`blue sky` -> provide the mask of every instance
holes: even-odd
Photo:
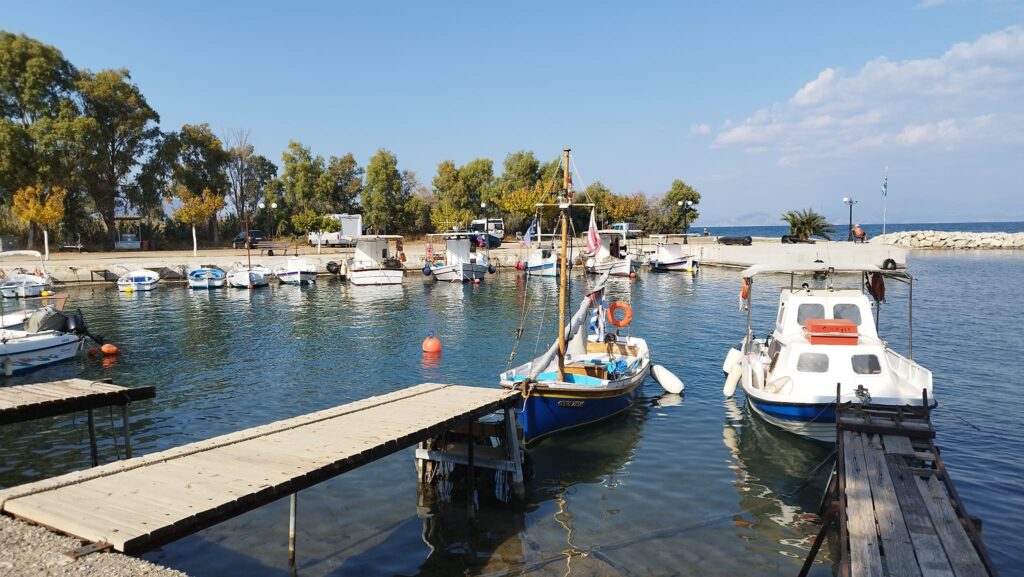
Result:
[[[889,166],[888,221],[1024,220],[1024,176],[1024,4],[1010,1],[913,0],[848,2],[680,2],[646,3],[605,2],[123,2],[26,2],[5,7],[0,27],[54,44],[80,69],[128,68],[169,131],[188,123],[208,122],[219,134],[244,128],[258,151],[276,162],[290,138],[325,156],[352,152],[363,165],[378,147],[389,149],[428,185],[442,159],[493,158],[497,169],[507,153],[526,148],[548,161],[570,145],[585,184],[599,179],[617,193],[663,194],[678,177],[702,192],[700,225],[775,224],[786,209],[813,207],[838,222],[845,221],[844,195],[858,199],[854,220],[880,223],[882,170]]]

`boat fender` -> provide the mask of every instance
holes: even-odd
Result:
[[[727,397],[732,397],[735,392],[736,387],[742,373],[741,365],[738,363],[733,365],[729,372],[723,387],[723,394]]]
[[[652,366],[652,375],[655,379],[663,388],[667,393],[678,394],[684,390],[685,386],[683,382],[664,366],[656,364]]]
[[[488,265],[487,272],[490,274],[495,274],[496,270],[494,266],[492,265]]]
[[[407,258],[404,252],[399,252],[399,258],[400,262],[406,262]]]
[[[895,260],[891,258],[886,258],[882,264],[882,268],[886,270],[896,270],[897,264]]]
[[[742,286],[740,295],[742,300],[747,300],[749,297],[750,278],[742,278]]]
[[[329,273],[334,274],[338,274],[340,271],[340,266],[337,262],[333,261],[329,261],[326,265],[326,269]]]
[[[431,269],[428,263],[423,267],[422,272],[424,276],[430,276],[431,274]]]
[[[881,273],[876,272],[871,274],[871,277],[867,287],[868,291],[876,302],[881,302],[885,300],[885,290],[884,279]]]
[[[39,266],[34,269],[34,275],[37,276],[43,276],[43,273]]]
[[[607,317],[610,324],[618,328],[628,327],[631,323],[633,314],[630,306],[622,301],[614,301],[609,307],[607,311]],[[624,311],[624,316],[620,321],[614,314],[621,309]]]
[[[728,374],[733,366],[739,363],[743,358],[742,352],[734,348],[731,348],[728,353],[722,367],[723,373]]]

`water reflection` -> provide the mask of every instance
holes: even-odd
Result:
[[[779,554],[797,558],[804,558],[819,526],[815,523],[821,496],[834,460],[832,448],[775,429],[753,414],[748,407],[739,405],[734,398],[725,400],[726,420],[722,430],[723,442],[734,458],[731,467],[736,477],[734,485],[739,495],[740,513],[733,516],[739,538],[750,542],[749,547],[770,552],[774,546]]]

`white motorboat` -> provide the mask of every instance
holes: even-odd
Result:
[[[270,269],[262,265],[244,265],[237,263],[227,272],[227,282],[229,286],[236,288],[252,288],[265,286],[269,286],[269,280],[272,275]]]
[[[600,244],[595,255],[586,259],[585,268],[588,273],[601,275],[607,272],[612,276],[629,277],[635,275],[641,263],[629,253],[626,239],[623,232],[616,230],[599,230],[598,234],[600,239]]]
[[[304,259],[293,257],[287,260],[285,265],[275,268],[274,274],[282,284],[289,284],[298,285],[316,283],[317,269],[315,265]]]
[[[554,249],[554,242],[555,234],[544,235],[541,230],[539,214],[534,219],[523,238],[522,243],[529,247],[526,260],[519,263],[518,268],[531,276],[550,277],[557,277],[560,271],[558,251]],[[548,242],[543,242],[546,235]],[[571,267],[571,259],[567,265]]]
[[[227,273],[222,269],[214,265],[207,265],[193,268],[187,272],[187,279],[189,287],[193,289],[210,289],[221,288],[225,286],[227,282]]]
[[[157,287],[160,280],[160,275],[152,270],[144,269],[137,269],[128,272],[117,280],[117,286],[119,291],[124,292],[147,291],[153,290]]]
[[[393,285],[402,283],[404,276],[403,261],[405,257],[402,247],[402,237],[398,235],[363,235],[354,237],[356,245],[353,257],[348,261],[348,279],[355,286],[378,285]]]
[[[688,250],[690,245],[682,245],[671,238],[685,235],[651,235],[651,239],[657,242],[654,254],[649,258],[648,263],[651,271],[660,272],[698,272],[699,262],[693,251]]]
[[[482,252],[478,251],[475,236],[465,232],[451,232],[429,235],[427,236],[443,238],[445,242],[445,251],[443,255],[430,254],[431,261],[424,267],[438,280],[444,282],[468,282],[477,281],[483,278],[485,273],[494,273],[494,268],[490,264],[486,250]]]
[[[50,279],[45,267],[42,254],[33,250],[12,251],[0,252],[0,259],[15,257],[30,257],[39,259],[39,263],[35,268],[33,272],[29,272],[25,269],[19,268],[10,274],[4,274],[0,271],[3,276],[0,280],[0,294],[6,298],[20,298],[40,296],[50,285]]]
[[[869,404],[879,406],[921,406],[932,397],[932,373],[912,360],[897,353],[877,333],[876,319],[878,303],[884,300],[884,278],[911,283],[913,278],[903,272],[884,271],[871,264],[835,270],[822,264],[803,267],[775,267],[756,265],[744,270],[741,297],[747,309],[747,331],[739,349],[730,349],[723,367],[728,376],[723,393],[730,397],[739,382],[752,409],[769,423],[796,434],[826,442],[835,442],[835,406],[837,401]],[[754,278],[762,273],[790,273],[790,286],[781,291],[774,331],[765,339],[754,339],[750,326],[750,296]],[[849,289],[835,288],[834,283],[840,273],[851,273],[869,289],[867,295],[861,287]],[[814,274],[816,278],[797,286],[795,279],[797,274]]]
[[[0,329],[0,366],[6,376],[67,360],[75,356],[82,347],[84,340],[87,336],[102,344],[102,339],[90,335],[80,314],[68,314],[58,311],[56,306],[48,305],[35,310],[24,323],[24,330]]]

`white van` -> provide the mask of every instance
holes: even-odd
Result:
[[[503,241],[504,235],[504,223],[502,218],[489,218],[487,219],[479,219],[471,221],[469,228],[469,232],[478,233],[486,233]]]
[[[329,246],[355,246],[355,241],[353,237],[362,235],[362,214],[356,214],[352,215],[346,214],[328,214],[327,217],[337,220],[340,224],[340,230],[333,232],[322,231],[318,232],[310,232],[308,238],[308,244],[315,247],[317,244]]]

